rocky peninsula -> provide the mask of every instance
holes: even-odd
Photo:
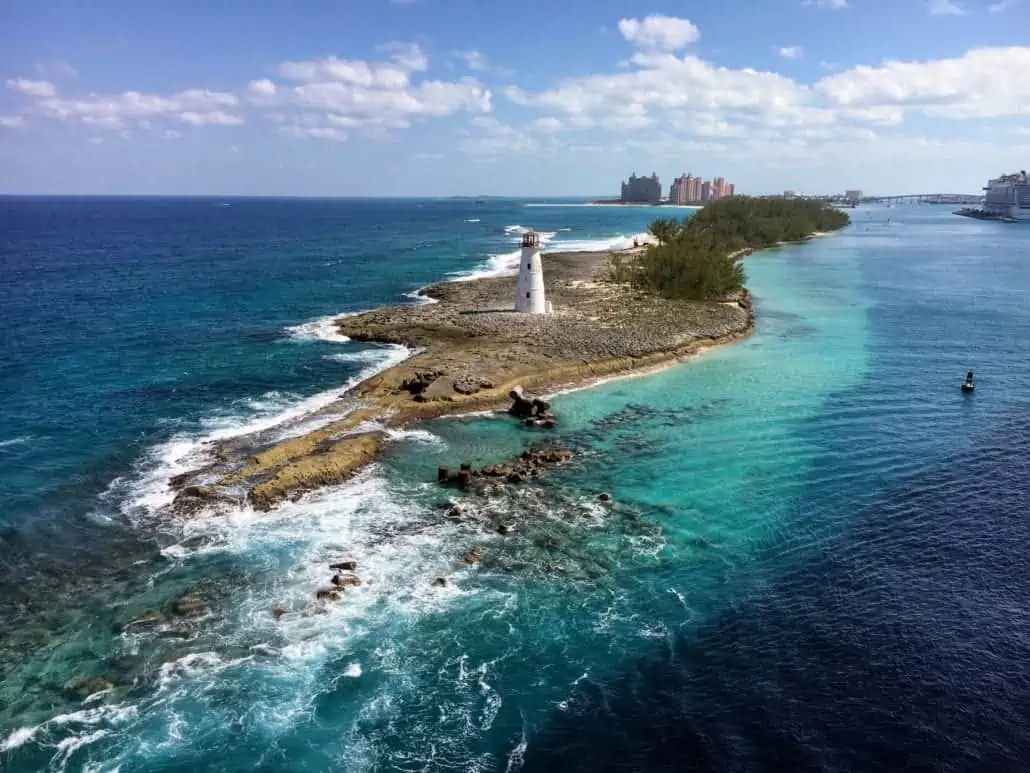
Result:
[[[536,427],[551,428],[557,425],[540,393],[668,365],[708,347],[738,339],[753,330],[754,317],[740,258],[752,251],[846,227],[848,215],[816,201],[737,196],[720,199],[685,220],[658,219],[649,228],[656,244],[616,253],[602,252],[553,253],[542,256],[542,270],[552,314],[524,314],[514,312],[515,276],[440,283],[423,289],[424,304],[387,307],[337,319],[338,332],[355,341],[408,346],[412,357],[360,383],[299,426],[283,426],[210,444],[207,467],[172,478],[173,509],[184,516],[205,509],[246,504],[264,511],[319,487],[339,483],[374,459],[392,430],[425,419],[497,408],[514,401],[512,413]]]
[[[320,412],[321,427],[283,440],[261,433],[217,442],[208,449],[214,461],[206,467],[173,479],[174,509],[181,514],[246,503],[264,511],[319,487],[339,483],[376,457],[390,430],[421,420],[508,406],[511,391],[520,387],[536,394],[672,364],[707,347],[736,340],[753,330],[754,318],[747,290],[713,302],[670,299],[611,280],[611,252],[574,252],[543,255],[547,297],[553,305],[552,315],[529,315],[512,312],[515,277],[504,276],[437,284],[424,289],[425,304],[386,307],[336,320],[339,332],[355,341],[403,345],[414,350],[410,358],[357,385]],[[629,250],[621,256],[632,260],[638,251]]]

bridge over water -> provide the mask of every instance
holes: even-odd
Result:
[[[983,203],[983,195],[947,193],[922,193],[920,194],[908,194],[873,197],[863,197],[862,202],[896,204],[937,204],[960,205],[977,205]]]

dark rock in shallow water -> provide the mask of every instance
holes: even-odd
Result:
[[[349,560],[330,564],[329,569],[347,571],[354,571],[357,567],[357,561]]]
[[[331,587],[329,588],[323,588],[316,591],[316,599],[321,600],[338,601],[341,597],[341,591],[337,588]]]
[[[115,684],[106,678],[94,676],[80,676],[73,679],[64,685],[63,690],[66,696],[72,699],[83,700],[94,694],[108,691],[115,688]]]
[[[610,502],[612,499],[612,494],[605,492],[598,495],[598,500],[601,502]]]
[[[432,581],[432,586],[437,587],[447,587],[448,583],[447,579],[443,577],[438,577]]]
[[[181,616],[191,616],[200,614],[207,611],[207,603],[204,599],[194,595],[188,594],[175,601],[172,608],[175,614]]]
[[[338,574],[333,576],[331,581],[333,585],[340,587],[353,586],[360,586],[362,583],[361,579],[352,574]]]

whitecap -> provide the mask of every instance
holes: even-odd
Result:
[[[351,678],[359,678],[362,674],[362,666],[358,663],[352,663],[347,666],[344,672],[344,676]]]
[[[33,740],[37,734],[42,729],[39,725],[34,727],[22,727],[17,729],[10,733],[6,739],[0,745],[0,753],[10,751],[19,747]]]
[[[341,419],[345,413],[317,413],[339,399],[341,395],[361,382],[403,361],[418,351],[392,344],[379,346],[353,354],[369,364],[339,387],[304,398],[276,392],[241,402],[233,413],[208,417],[202,421],[202,432],[190,435],[178,435],[152,448],[139,464],[135,475],[116,479],[101,496],[101,502],[121,498],[121,511],[128,516],[149,515],[171,504],[175,493],[168,485],[172,477],[202,467],[208,460],[208,449],[213,442],[280,428],[268,440],[277,441],[304,434]]]
[[[0,449],[29,442],[32,439],[31,436],[20,436],[10,439],[4,440],[0,440]]]
[[[350,338],[340,333],[335,323],[338,318],[348,315],[340,314],[335,314],[296,325],[287,327],[286,332],[290,338],[299,341],[319,341],[337,343],[349,343]]]

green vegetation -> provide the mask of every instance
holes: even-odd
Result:
[[[613,256],[610,275],[612,281],[623,283],[673,299],[706,300],[721,299],[740,291],[744,287],[745,274],[737,258],[742,250],[766,248],[785,241],[797,241],[814,233],[836,230],[850,223],[848,215],[825,204],[809,200],[762,198],[734,196],[711,203],[689,218],[681,220],[661,219],[654,221],[648,229],[659,243],[649,246],[638,260],[629,261]]]

